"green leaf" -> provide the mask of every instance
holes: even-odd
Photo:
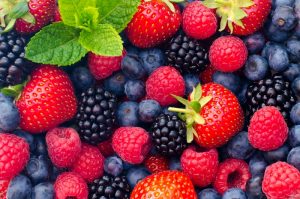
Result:
[[[30,60],[37,63],[48,64],[63,66],[70,65],[75,63],[81,59],[87,52],[79,43],[78,41],[80,30],[74,28],[69,26],[65,26],[62,22],[59,23],[54,23],[50,25],[45,27],[33,37],[27,46],[26,49],[25,57]]]
[[[110,24],[119,32],[121,32],[127,25],[131,20],[133,16],[137,11],[137,7],[142,2],[139,0],[97,0],[97,7],[99,8],[100,18],[100,23],[106,24]]]
[[[107,24],[101,24],[97,26],[98,27],[91,32],[89,32],[84,30],[80,33],[80,37],[79,40],[80,44],[88,50],[91,51],[96,54],[106,56],[118,56],[122,55],[123,48],[122,41],[121,37],[119,35],[111,25]]]
[[[172,96],[173,97],[182,104],[186,106],[190,106],[189,105],[190,102],[187,100],[179,96],[178,96],[171,94]]]
[[[84,8],[81,14],[81,18],[80,18],[77,16],[75,17],[76,21],[76,27],[89,31],[96,28],[98,24],[98,18],[99,16],[98,9],[93,7],[88,7]]]
[[[203,0],[203,5],[207,7],[212,9],[217,8],[219,7],[218,3],[215,2],[215,0],[205,0],[204,2]]]

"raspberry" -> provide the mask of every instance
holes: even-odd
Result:
[[[218,153],[216,149],[211,149],[207,151],[198,151],[197,152],[196,147],[190,147],[184,151],[181,157],[181,164],[183,172],[187,174],[191,179],[192,180],[194,185],[196,185],[200,187],[205,187],[211,184],[213,181],[216,175],[218,168],[219,161],[218,160]]]
[[[214,41],[210,48],[209,54],[209,58],[211,63],[213,67],[220,71],[225,72],[231,72],[235,71],[239,69],[246,63],[248,55],[248,51],[246,46],[240,38],[233,36],[222,36],[224,37],[220,37]]]
[[[210,37],[215,34],[218,26],[218,24],[216,16],[213,11],[206,7],[199,1],[195,1],[193,2],[188,4],[184,10],[183,15],[183,29],[186,34],[191,37],[197,39],[206,39]]]
[[[160,155],[153,155],[146,158],[145,163],[144,162],[146,168],[152,173],[156,173],[164,171],[169,170],[169,165],[168,160],[164,157]]]
[[[231,188],[239,188],[243,190],[245,190],[247,181],[251,178],[251,175],[248,164],[245,161],[237,159],[228,159],[223,162],[219,164],[219,166],[214,183],[213,184],[214,188],[220,193],[222,194],[227,190]]]
[[[30,154],[29,150],[29,146],[27,142],[22,138],[19,137],[15,135],[10,134],[0,133],[0,180],[5,180],[11,179],[23,170],[23,169],[26,165],[29,159]]]
[[[262,184],[262,189],[268,198],[273,199],[299,199],[300,197],[300,172],[294,167],[284,162],[276,162],[266,168],[263,181]]]
[[[104,168],[104,158],[100,152],[97,147],[90,145],[86,144],[82,144],[82,147],[81,152],[78,158],[72,167],[72,171],[82,176],[87,182],[91,182],[96,179],[102,177]]]
[[[157,69],[151,74],[146,82],[146,88],[147,96],[149,99],[153,99],[160,103],[160,105],[165,106],[173,104],[177,103],[175,98],[171,96],[171,94],[179,96],[183,96],[185,91],[185,85],[183,77],[180,74],[176,69],[170,66],[162,66]]]
[[[55,196],[56,194],[55,199],[65,199],[70,198],[87,199],[88,197],[88,187],[86,183],[83,178],[79,175],[75,173],[71,172],[66,172],[59,175],[56,180],[54,186]]]
[[[200,74],[200,79],[203,84],[206,84],[214,81],[212,79],[214,73],[216,72],[216,69],[210,65],[208,65],[206,69],[202,72]]]
[[[283,145],[286,140],[288,136],[288,128],[284,118],[277,108],[270,106],[265,106],[254,113],[253,117],[251,118],[250,123],[248,130],[248,137],[251,145],[255,148],[265,151],[275,150],[276,149]]]
[[[0,180],[0,199],[4,199],[8,198],[6,197],[7,191],[10,181],[11,180]]]
[[[143,129],[139,127],[122,127],[117,129],[114,133],[112,141],[112,145],[114,150],[121,158],[123,160],[129,163],[134,164],[138,164],[142,163],[151,148],[151,140],[149,134]]]
[[[105,141],[104,141],[98,144],[97,146],[101,153],[104,157],[108,157],[114,154],[114,151],[112,147],[112,140],[110,139]]]
[[[75,162],[79,155],[81,150],[81,143],[80,138],[78,134],[74,129],[70,128],[55,128],[47,132],[46,139],[46,140],[48,151],[49,156],[53,164],[58,167],[62,168],[66,167],[70,167]]]

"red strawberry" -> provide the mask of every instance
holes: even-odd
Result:
[[[271,0],[246,0],[241,3],[241,1],[216,0],[215,0],[205,0],[204,3],[207,7],[215,9],[216,7],[216,13],[222,18],[220,30],[224,30],[226,28],[234,34],[239,35],[248,35],[252,34],[260,29],[263,25],[269,14],[271,10],[271,6],[272,2]]]
[[[38,133],[51,129],[68,120],[72,119],[76,112],[77,108],[77,103],[73,87],[71,81],[66,73],[62,70],[56,67],[45,65],[43,65],[32,72],[31,78],[25,87],[16,103],[16,105],[19,110],[21,118],[20,127],[27,132]]]
[[[10,180],[0,180],[0,199],[7,199],[6,194],[7,194],[7,190],[10,182]]]
[[[191,37],[197,39],[206,39],[210,37],[215,34],[218,26],[217,24],[218,22],[214,12],[210,9],[206,7],[199,1],[195,1],[193,2],[188,4],[185,8],[183,14],[183,29],[186,34]]]
[[[164,157],[159,155],[153,155],[146,158],[146,159],[144,163],[146,168],[152,173],[156,173],[168,170],[169,168],[168,160]]]
[[[146,48],[153,47],[165,41],[170,38],[176,33],[180,26],[181,20],[181,15],[179,7],[168,0],[142,0],[142,3],[139,5],[138,10],[131,21],[128,25],[126,30],[127,36],[131,43],[138,47],[142,48]]]
[[[203,85],[202,89],[200,83],[194,90],[190,96],[190,100],[186,100],[180,97],[176,97],[179,101],[185,105],[186,109],[174,108],[169,108],[170,111],[179,112],[181,118],[187,122],[187,136],[188,142],[192,141],[194,136],[196,142],[201,146],[207,148],[215,148],[224,145],[231,138],[242,129],[244,122],[244,114],[236,96],[230,91],[221,85],[213,83]]]
[[[147,177],[139,182],[134,188],[131,194],[130,199],[144,199],[148,198],[165,199],[197,199],[196,193],[193,185],[190,179],[184,174],[180,172],[176,171],[164,171]]]

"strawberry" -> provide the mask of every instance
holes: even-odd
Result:
[[[160,155],[152,155],[148,157],[147,157],[144,163],[146,168],[152,173],[159,173],[157,172],[165,171],[169,169],[169,164],[168,159]]]
[[[239,1],[217,0],[206,0],[202,3],[210,8],[215,9],[221,20],[220,30],[224,30],[227,26],[227,30],[236,35],[248,35],[252,34],[260,29],[263,25],[269,14],[271,10],[271,6],[272,2],[271,0],[249,0]]]
[[[175,171],[165,171],[147,177],[139,182],[134,188],[130,197],[130,199],[144,199],[148,198],[167,199],[177,199],[181,198],[188,199],[198,199],[195,192],[194,187],[191,181],[186,175],[181,172]]]
[[[131,21],[128,25],[126,30],[127,36],[131,43],[138,47],[142,48],[146,48],[153,47],[165,41],[170,38],[176,33],[180,26],[181,20],[181,15],[179,7],[171,2],[171,0],[142,0],[142,3],[139,5],[138,10]]]
[[[202,86],[199,84],[193,91],[188,100],[182,98],[177,96],[173,96],[180,102],[182,103],[187,107],[184,109],[171,107],[169,110],[175,112],[179,112],[179,115],[182,120],[186,121],[187,125],[187,142],[191,143],[195,135],[195,141],[201,146],[207,148],[213,148],[223,146],[231,138],[242,129],[244,122],[244,114],[236,96],[230,91],[221,85],[213,83],[208,83]]]
[[[16,101],[16,105],[19,110],[21,119],[20,126],[25,131],[32,133],[38,133],[49,130],[70,119],[75,115],[77,107],[77,103],[73,87],[71,81],[66,73],[59,68],[47,65],[42,65],[32,72],[31,78],[24,88],[19,99]]]

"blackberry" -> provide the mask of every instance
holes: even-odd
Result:
[[[204,44],[200,41],[195,39],[190,38],[181,32],[180,34],[179,34],[173,38],[171,40],[167,45],[166,51],[165,52],[167,60],[167,64],[176,68],[182,73],[196,73],[198,74],[205,69],[209,62],[208,55],[208,51]]]
[[[25,47],[29,38],[19,35],[16,31],[11,31],[7,33],[0,33],[0,88],[12,85],[20,84],[26,79],[28,74],[31,72],[35,65],[35,64],[24,58],[25,54]],[[1,27],[0,31],[1,32]]]
[[[296,98],[293,92],[292,93],[290,82],[280,75],[274,75],[266,78],[257,82],[253,82],[248,86],[246,95],[247,101],[247,106],[246,108],[248,112],[248,116],[250,117],[259,109],[265,106],[274,106],[278,108],[287,122],[289,122],[289,114],[291,109],[296,102]]]
[[[116,177],[108,175],[105,175],[99,179],[94,180],[90,185],[89,183],[89,199],[129,199],[130,197],[130,186],[127,181],[125,176],[118,176]]]
[[[155,122],[152,124],[151,131],[150,130],[153,142],[157,151],[157,152],[163,155],[167,156],[180,155],[187,146],[186,135],[186,127],[184,122],[182,121],[175,115],[172,116],[167,114],[163,114],[158,117],[157,117]]]
[[[110,137],[113,132],[113,128],[116,120],[115,113],[116,108],[117,104],[117,100],[115,96],[101,87],[99,86],[95,86],[89,88],[81,94],[81,99],[79,103],[78,111],[76,117],[76,122],[79,129],[78,131],[80,135],[81,139],[93,145],[96,145],[101,142],[106,140]]]

